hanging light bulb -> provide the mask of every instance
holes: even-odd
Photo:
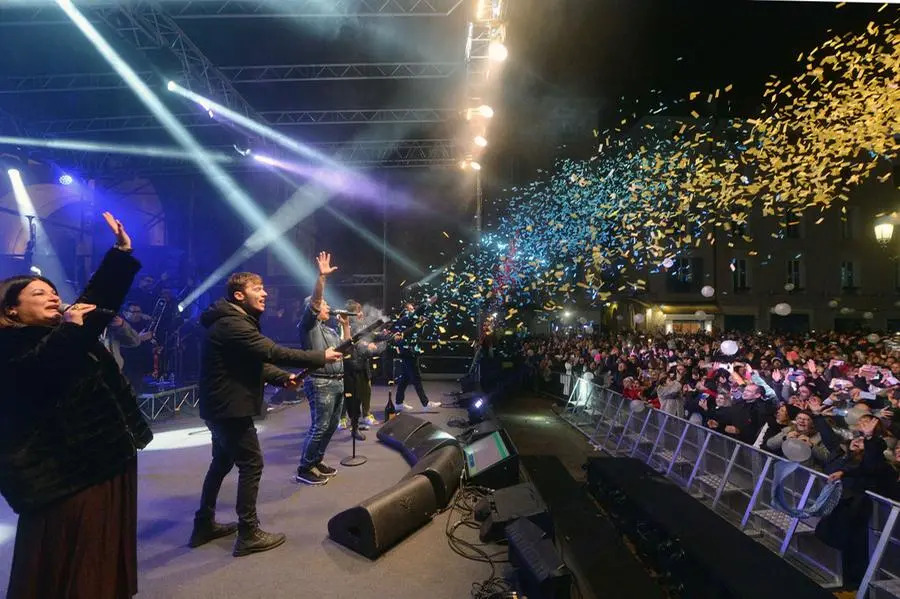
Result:
[[[507,59],[509,52],[506,46],[502,43],[498,41],[495,41],[490,43],[488,50],[488,55],[490,59],[496,62],[501,62]]]

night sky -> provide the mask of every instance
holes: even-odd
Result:
[[[508,38],[510,57],[504,67],[502,105],[492,135],[504,137],[510,144],[502,149],[529,147],[520,141],[533,121],[525,117],[566,99],[592,99],[594,125],[602,129],[618,124],[622,108],[635,109],[639,117],[662,99],[667,104],[694,91],[708,91],[734,84],[728,103],[715,108],[721,115],[750,116],[758,112],[764,82],[770,74],[788,75],[797,71],[796,56],[831,37],[829,29],[836,33],[862,30],[870,20],[896,19],[898,8],[892,5],[878,13],[880,4],[847,4],[836,10],[836,4],[815,2],[623,0],[518,0],[512,2]],[[670,114],[687,112],[675,108]]]

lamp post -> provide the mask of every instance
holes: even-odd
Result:
[[[875,238],[882,247],[886,247],[890,242],[893,236],[894,224],[889,220],[883,220],[876,222],[874,228]]]

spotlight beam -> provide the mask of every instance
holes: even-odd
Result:
[[[242,263],[269,246],[282,235],[313,213],[321,206],[327,202],[330,196],[321,189],[309,185],[297,190],[269,219],[270,226],[253,233],[231,257],[218,267],[178,305],[181,310],[189,306],[214,285],[226,277]]]
[[[191,158],[237,214],[252,227],[265,230],[271,229],[265,215],[244,190],[214,161],[208,157],[203,147],[198,143],[137,74],[116,52],[74,5],[71,0],[55,0],[60,7],[90,41],[109,64],[128,84],[138,98],[163,124],[172,137],[190,154]],[[311,267],[295,248],[282,240],[276,239],[271,246],[273,252],[298,279],[308,283],[316,278]]]
[[[0,136],[0,145],[7,145],[27,147],[38,147],[89,152],[130,155],[179,160],[193,160],[193,154],[175,147],[144,146],[76,140],[42,139]],[[207,151],[206,154],[209,159],[215,162],[226,164],[234,162],[233,158],[221,152],[211,152]]]
[[[421,277],[425,274],[419,266],[402,252],[388,244],[382,239],[358,224],[337,210],[330,206],[326,205],[323,209],[356,233],[365,241],[374,248],[379,250],[383,250],[387,253],[388,257],[394,260],[413,275]]]
[[[167,85],[168,90],[194,102],[214,114],[225,118],[255,133],[273,141],[303,157],[317,161],[336,169],[344,168],[341,164],[324,154],[315,150],[310,146],[303,144],[256,121],[181,86],[171,80]]]
[[[69,278],[56,254],[44,227],[22,178],[21,172],[16,169],[9,169],[8,173],[17,206],[22,232],[30,237],[34,226],[34,237],[29,240],[29,247],[26,251],[26,255],[30,255],[33,261],[36,256],[42,264],[42,269],[52,280],[56,280],[61,297],[66,301],[71,301],[75,299],[75,291],[69,282]],[[44,251],[40,253],[34,251],[41,246]],[[32,262],[29,266],[35,266]]]

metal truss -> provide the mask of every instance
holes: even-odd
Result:
[[[348,167],[406,168],[421,167],[444,167],[455,166],[457,149],[453,139],[428,139],[424,140],[379,140],[345,143],[333,142],[310,144],[316,151],[329,155]],[[168,160],[158,158],[107,153],[92,153],[83,152],[72,154],[67,161],[60,160],[66,167],[97,178],[105,178],[107,174],[120,177],[126,174],[148,176],[186,175],[198,172],[196,164],[188,159]],[[249,159],[240,159],[236,154],[234,163],[220,165],[225,169],[235,171],[260,171],[263,167],[256,161]],[[208,151],[234,152],[233,146],[207,147]]]
[[[457,74],[461,64],[452,62],[414,63],[351,63],[243,66],[221,67],[217,69],[233,83],[244,84],[283,82],[343,80],[348,81],[386,79],[392,80],[415,79],[445,79]],[[127,85],[116,72],[104,73],[90,73],[0,76],[0,94],[42,93],[76,91],[95,91],[127,89]],[[154,72],[141,72],[137,75],[150,86],[163,83]]]
[[[452,76],[459,70],[460,64],[452,62],[400,62],[398,63],[347,63],[325,64],[274,65],[221,67],[220,71],[229,76],[232,82],[241,84],[325,80],[412,79],[445,79]]]
[[[485,0],[479,3],[472,20],[469,24],[465,46],[466,92],[471,107],[481,104],[489,94],[492,78],[491,61],[489,55],[490,44],[494,41],[504,42],[506,35],[505,23],[506,3],[502,0]]]
[[[274,126],[372,124],[419,124],[447,122],[456,116],[458,111],[447,109],[425,108],[421,109],[332,110],[286,111],[267,111],[260,113],[263,121]],[[50,136],[62,136],[87,133],[150,130],[162,129],[160,122],[153,115],[137,115],[133,116],[99,117],[37,121],[30,124],[29,128],[32,133],[41,137]],[[185,127],[192,128],[221,126],[205,112],[196,111],[175,116]]]
[[[124,39],[143,52],[167,50],[179,59],[182,69],[180,82],[183,86],[209,98],[237,112],[254,119],[261,120],[258,114],[234,87],[229,79],[220,72],[168,14],[163,11],[158,3],[141,0],[125,4],[117,8],[97,8],[91,12]]]
[[[36,121],[30,125],[30,129],[40,137],[52,137],[76,134],[104,132],[148,130],[161,129],[161,125],[156,117],[151,115],[138,115],[134,116],[101,117]],[[186,127],[220,126],[218,122],[212,119],[206,113],[192,112],[175,116]]]
[[[440,123],[449,121],[459,113],[455,110],[431,108],[421,109],[387,109],[365,110],[320,110],[298,111],[265,111],[261,113],[270,125],[328,125],[393,123],[398,124],[409,124]]]
[[[273,5],[269,0],[195,0],[167,6],[168,11],[177,19],[244,18],[266,18],[285,17],[308,18],[337,17],[438,17],[451,15],[463,2],[463,0],[294,0]]]
[[[430,139],[426,140],[366,141],[348,143],[319,144],[323,151],[332,153],[335,159],[342,163],[357,166],[395,166],[399,167],[447,165],[456,163],[456,146],[454,140],[444,139]]]
[[[465,0],[291,0],[274,7],[269,0],[196,0],[176,3],[165,0],[166,10],[176,19],[268,18],[338,18],[371,17],[449,17]],[[0,26],[63,25],[71,23],[62,15],[60,10],[51,4],[36,5],[24,1],[21,5],[4,6],[4,16]],[[76,5],[85,10],[100,8],[104,9],[125,4],[122,0],[75,0]],[[98,16],[94,13],[85,15],[93,20]]]
[[[84,91],[95,91],[121,89],[127,89],[127,85],[118,73],[83,73],[52,75],[34,75],[0,76],[0,94],[40,93],[49,92]],[[151,72],[141,72],[137,75],[148,85],[154,85],[159,82],[158,76]]]
[[[383,274],[355,274],[357,275],[352,275],[335,284],[341,287],[382,287],[384,284],[385,278]]]
[[[398,63],[349,63],[245,66],[218,67],[219,72],[232,83],[245,84],[284,82],[346,80],[345,81],[386,79],[391,80],[418,79],[446,79],[456,74],[462,65],[452,62],[402,62]],[[0,94],[40,93],[78,91],[95,91],[127,89],[127,85],[116,72],[103,73],[88,73],[0,76]],[[141,72],[137,75],[150,86],[163,85],[158,75],[152,72]]]

